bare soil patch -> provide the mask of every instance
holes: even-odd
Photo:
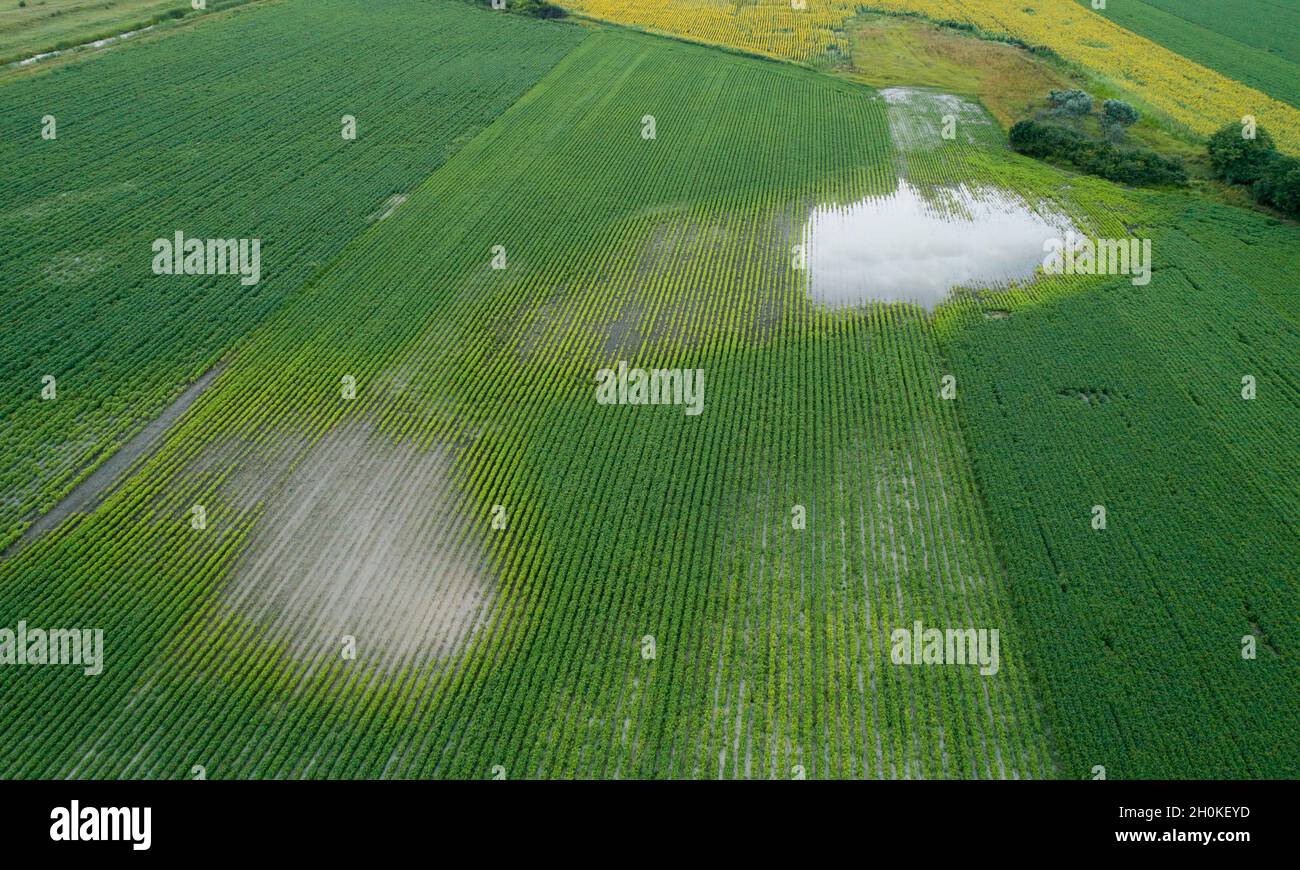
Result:
[[[450,478],[450,451],[397,444],[363,424],[347,422],[324,436],[295,461],[276,491],[263,497],[264,512],[234,570],[226,593],[230,608],[267,626],[272,639],[309,661],[342,654],[344,635],[356,638],[356,662],[384,671],[450,657],[484,622],[496,592],[484,564],[481,534],[465,516],[460,493]]]

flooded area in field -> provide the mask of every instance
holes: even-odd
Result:
[[[1000,143],[1000,132],[992,118],[980,104],[956,95],[920,88],[894,87],[881,90],[880,95],[885,103],[891,138],[898,149],[905,152],[932,151],[958,144],[982,144],[995,146]],[[950,119],[952,123],[951,137],[944,137],[944,119]]]
[[[996,188],[959,186],[920,191],[903,179],[894,193],[846,204],[825,204],[812,209],[801,234],[807,269],[807,291],[811,299],[826,306],[850,306],[876,302],[910,302],[932,310],[957,287],[991,288],[1031,279],[1044,257],[1044,242],[1074,229],[1066,217],[1031,206],[1014,193]]]

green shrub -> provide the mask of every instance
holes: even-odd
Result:
[[[1183,184],[1186,180],[1186,172],[1180,161],[1165,157],[1150,149],[1138,147],[1120,147],[1106,141],[1094,139],[1073,128],[1026,119],[1016,123],[1011,129],[1009,137],[1011,147],[1019,153],[1072,167],[1084,172],[1126,184],[1141,185]]]
[[[1246,138],[1243,134],[1243,127],[1237,124],[1228,124],[1216,132],[1209,140],[1207,149],[1212,168],[1216,175],[1229,183],[1242,184],[1252,184],[1260,178],[1275,152],[1274,140],[1263,127],[1256,128],[1254,138]]]
[[[1128,127],[1140,120],[1140,113],[1132,106],[1126,102],[1115,99],[1107,99],[1103,104],[1103,116],[1105,120],[1120,127]]]
[[[1300,160],[1274,152],[1260,176],[1252,185],[1252,195],[1256,201],[1273,207],[1292,217],[1300,217]]]
[[[1216,132],[1208,141],[1207,152],[1215,174],[1225,181],[1235,184],[1250,185],[1252,196],[1256,202],[1276,209],[1291,217],[1300,217],[1300,159],[1276,152],[1273,139],[1263,127],[1256,127],[1253,139],[1243,136],[1244,128],[1237,124],[1228,124]]]
[[[1054,90],[1049,93],[1049,100],[1054,109],[1061,114],[1082,116],[1091,113],[1093,106],[1093,98],[1084,91],[1077,89],[1071,89],[1060,91]]]

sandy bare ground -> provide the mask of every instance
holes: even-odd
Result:
[[[344,635],[355,638],[357,663],[386,671],[448,657],[484,622],[495,593],[483,563],[481,536],[489,524],[486,516],[476,531],[464,519],[460,493],[450,480],[448,451],[394,443],[361,423],[344,423],[327,434],[299,458],[277,489],[265,493],[264,512],[234,569],[226,591],[227,605],[243,617],[266,625],[270,637],[307,661],[320,662],[342,655]]]

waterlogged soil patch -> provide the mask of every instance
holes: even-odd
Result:
[[[1031,206],[1015,194],[995,188],[960,186],[921,192],[903,180],[893,193],[844,205],[834,203],[818,206],[810,213],[802,232],[808,272],[808,294],[813,301],[828,306],[856,306],[873,302],[912,303],[932,311],[955,287],[994,288],[1032,279],[1044,256],[1044,241],[1062,237],[1074,228],[1066,217]]]
[[[791,245],[798,239],[805,212],[791,206],[756,215],[728,211],[700,217],[672,204],[643,211],[652,224],[628,223],[626,236],[637,240],[601,251],[599,268],[575,272],[564,285],[558,285],[514,316],[501,338],[527,360],[545,360],[560,352],[576,355],[586,363],[601,368],[620,358],[629,358],[661,348],[695,347],[709,340],[716,331],[731,330],[757,340],[772,332],[781,319],[785,294],[792,285],[790,265]]]
[[[54,283],[61,286],[81,283],[101,270],[108,257],[102,249],[93,251],[71,251],[56,257],[50,264],[47,271],[48,278]]]
[[[391,216],[408,198],[408,194],[404,193],[397,193],[388,197],[378,211],[368,215],[367,222],[374,222],[381,221]]]
[[[992,120],[982,107],[975,103],[952,94],[913,88],[896,87],[879,91],[885,101],[891,136],[896,146],[904,151],[925,151],[943,147],[951,141],[974,144],[996,135]],[[945,118],[951,119],[951,139],[945,137]]]
[[[927,22],[866,13],[848,26],[852,55],[853,77],[876,87],[923,86],[976,96],[1004,126],[1009,126],[1051,90],[1068,88],[1071,84],[1042,59],[1019,47],[978,38],[961,31]]]
[[[24,221],[37,221],[49,218],[58,218],[66,211],[74,211],[92,204],[103,203],[118,197],[124,197],[139,190],[138,184],[132,180],[116,184],[80,190],[66,190],[40,199],[7,213],[16,216]]]
[[[1112,401],[1113,393],[1107,388],[1067,387],[1058,391],[1058,395],[1063,398],[1079,400],[1086,404],[1100,404]]]
[[[355,638],[357,665],[387,671],[407,665],[419,665],[451,656],[482,624],[495,594],[483,562],[481,542],[464,519],[460,491],[450,480],[451,451],[394,443],[361,424],[347,424],[329,432],[295,463],[276,492],[268,496],[252,538],[234,569],[226,603],[240,615],[266,625],[271,639],[305,660],[319,662],[343,656],[345,637]]]

